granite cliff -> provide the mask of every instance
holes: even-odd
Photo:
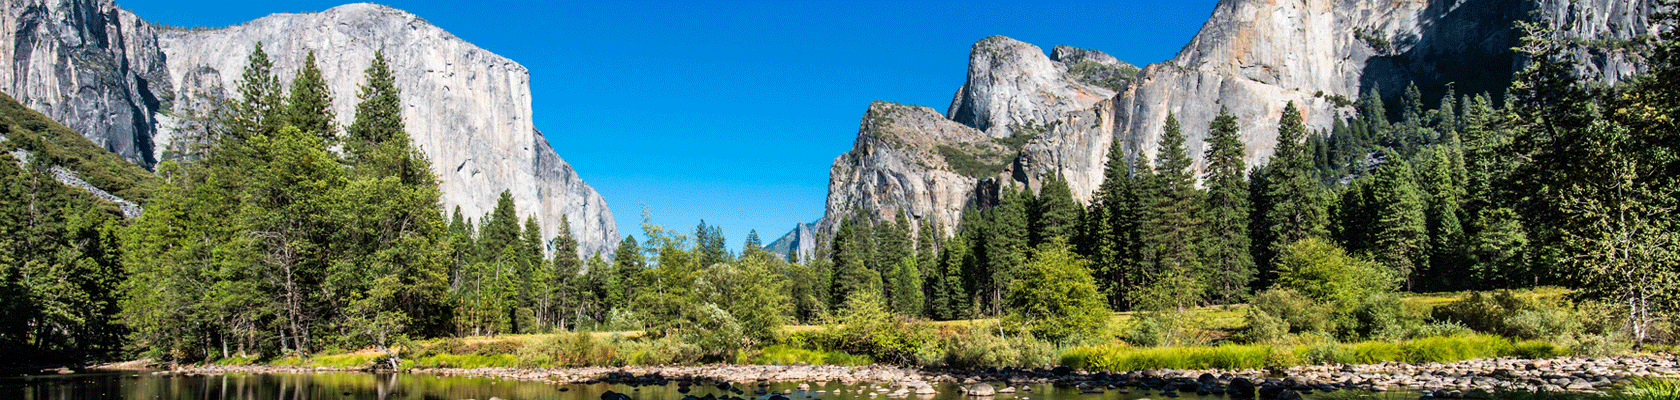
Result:
[[[217,29],[157,28],[107,0],[5,0],[6,16],[0,22],[10,40],[0,41],[0,85],[23,103],[76,130],[103,147],[149,169],[163,158],[178,121],[171,117],[210,103],[202,99],[228,96],[256,42],[262,42],[286,85],[308,51],[317,52],[323,76],[332,90],[339,126],[347,126],[353,117],[357,84],[376,51],[382,51],[392,66],[405,108],[403,112],[409,133],[430,158],[442,190],[441,206],[447,211],[459,206],[467,218],[489,213],[502,189],[511,191],[521,215],[535,215],[552,237],[562,214],[568,218],[583,255],[599,251],[610,255],[619,240],[613,216],[601,196],[585,183],[533,125],[529,71],[517,63],[466,42],[412,14],[386,6],[353,3],[317,13],[277,14],[234,26]]]
[[[1582,75],[1613,83],[1639,71],[1639,47],[1655,30],[1650,19],[1652,0],[1447,0],[1443,1],[1299,0],[1221,0],[1196,36],[1172,59],[1138,69],[1097,51],[1058,45],[1047,58],[1039,47],[998,36],[982,39],[972,47],[966,83],[959,88],[944,119],[933,118],[924,110],[870,106],[852,150],[836,159],[831,170],[829,201],[818,231],[831,233],[841,219],[860,211],[887,217],[902,207],[916,219],[933,218],[952,233],[963,210],[987,206],[1001,184],[1023,185],[1036,191],[1042,178],[1057,172],[1067,177],[1077,200],[1087,203],[1100,180],[1108,147],[1118,139],[1131,157],[1154,154],[1166,115],[1175,114],[1185,128],[1187,149],[1196,159],[1199,172],[1207,125],[1223,106],[1238,118],[1249,166],[1266,163],[1276,144],[1276,122],[1287,102],[1301,106],[1310,129],[1328,129],[1335,119],[1352,111],[1344,102],[1373,91],[1391,97],[1413,81],[1425,90],[1426,101],[1436,101],[1449,83],[1460,93],[1485,92],[1500,95],[1524,61],[1509,50],[1521,36],[1513,22],[1528,21],[1557,30],[1571,45],[1569,54],[1582,62]],[[986,168],[966,168],[951,162],[949,153],[973,154]],[[961,146],[981,137],[1007,143],[985,151]],[[884,124],[868,115],[918,116]],[[1004,162],[985,161],[988,151],[1003,152]],[[944,147],[963,151],[940,153]]]

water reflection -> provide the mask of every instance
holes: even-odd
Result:
[[[677,385],[632,387],[612,384],[572,385],[498,379],[407,374],[329,373],[305,374],[244,374],[209,376],[156,376],[142,372],[103,372],[65,375],[18,377],[0,377],[0,399],[41,400],[132,399],[267,400],[322,400],[355,399],[398,400],[412,399],[443,400],[500,398],[510,400],[539,399],[568,400],[598,400],[608,390],[626,394],[635,400],[676,400],[684,398]],[[1035,384],[1030,391],[985,398],[965,397],[952,385],[934,385],[939,394],[910,396],[916,400],[1132,400],[1142,398],[1163,399],[1162,393],[1110,391],[1101,395],[1083,395],[1077,389]],[[797,391],[798,382],[774,383],[765,389],[772,393],[792,393],[785,396],[793,400],[888,400],[886,393],[875,390],[879,385],[844,385],[838,382],[812,382],[810,393]],[[723,398],[734,394],[709,386],[696,385],[689,394],[704,398],[709,393]],[[1223,396],[1198,396],[1193,393],[1182,393],[1177,399],[1228,399]],[[765,398],[769,396],[752,396],[749,390],[747,398]],[[1411,395],[1397,398],[1416,399],[1416,393]]]

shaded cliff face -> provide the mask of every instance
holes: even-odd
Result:
[[[171,85],[159,54],[153,28],[128,11],[119,9],[109,0],[5,0],[0,5],[0,32],[7,35],[0,45],[0,88],[25,105],[86,136],[97,145],[143,167],[150,168],[157,162],[153,153],[157,111],[171,101]]]
[[[1101,180],[1108,147],[1118,139],[1133,160],[1140,152],[1155,160],[1164,121],[1170,113],[1181,122],[1195,171],[1201,171],[1208,124],[1224,106],[1237,119],[1249,167],[1267,162],[1275,149],[1277,122],[1288,101],[1298,104],[1310,129],[1327,131],[1337,117],[1353,112],[1335,100],[1356,99],[1373,89],[1392,97],[1414,81],[1424,90],[1425,102],[1436,102],[1450,83],[1461,93],[1487,92],[1500,96],[1524,61],[1510,51],[1521,35],[1512,23],[1524,19],[1558,30],[1572,45],[1568,53],[1585,64],[1579,68],[1584,77],[1615,83],[1639,71],[1641,46],[1655,30],[1651,24],[1652,0],[1295,0],[1222,0],[1197,35],[1173,59],[1132,72],[1131,66],[1100,52],[1059,45],[1047,59],[1038,47],[995,35],[974,44],[965,83],[954,98],[947,118],[992,137],[1025,140],[1024,146],[1006,149],[1015,157],[996,173],[947,175],[953,169],[930,168],[896,160],[920,158],[923,145],[881,146],[866,124],[853,150],[837,159],[831,172],[828,214],[822,221],[826,233],[850,210],[869,210],[888,216],[901,204],[917,215],[935,216],[951,233],[963,207],[990,205],[999,184],[1018,184],[1036,191],[1044,177],[1058,173],[1068,178],[1076,200],[1087,203]],[[929,147],[952,141],[953,135],[901,133],[893,137],[927,137]],[[965,185],[981,188],[959,202],[955,193],[940,192]],[[941,189],[903,183],[930,181],[938,175]],[[918,208],[908,199],[945,198]],[[943,121],[901,126],[904,130],[927,126],[942,128]]]
[[[382,51],[390,63],[402,94],[403,114],[410,135],[430,159],[439,178],[444,211],[459,206],[467,218],[478,218],[490,211],[502,190],[510,190],[522,216],[536,215],[547,237],[554,237],[561,215],[568,216],[581,256],[599,251],[610,255],[618,242],[615,220],[600,195],[585,183],[533,126],[528,72],[523,66],[464,41],[410,13],[384,6],[356,3],[310,14],[276,14],[232,27],[208,30],[157,30],[107,0],[7,0],[8,19],[0,20],[11,40],[0,41],[0,46],[12,46],[0,79],[21,102],[70,126],[100,145],[148,168],[161,157],[178,124],[168,114],[215,103],[205,99],[229,95],[257,41],[262,42],[284,84],[288,85],[308,51],[316,51],[323,77],[332,90],[339,126],[348,126],[353,119],[357,89],[375,52]]]

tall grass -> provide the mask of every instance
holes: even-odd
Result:
[[[1392,361],[1415,363],[1448,362],[1513,355],[1516,348],[1509,340],[1496,336],[1481,334],[1467,334],[1454,336],[1425,338],[1406,342],[1373,341],[1356,343],[1327,343],[1285,346],[1251,345],[1224,345],[1212,347],[1166,347],[1144,348],[1116,345],[1078,347],[1064,352],[1061,358],[1062,365],[1089,370],[1125,371],[1151,369],[1244,369],[1283,368],[1307,364],[1327,364],[1331,363],[1368,364]],[[1530,351],[1539,345],[1527,344]]]
[[[1174,369],[1257,369],[1266,367],[1274,352],[1291,350],[1283,347],[1256,345],[1222,345],[1213,347],[1172,347],[1138,348],[1127,346],[1086,346],[1074,348],[1062,354],[1061,363],[1072,367],[1090,370],[1122,371],[1169,368]]]
[[[1628,384],[1616,388],[1608,393],[1608,399],[1613,400],[1667,400],[1680,399],[1680,380],[1674,379],[1636,379]]]
[[[752,364],[775,365],[789,365],[802,363],[813,365],[830,365],[853,366],[871,364],[872,360],[865,356],[858,356],[839,351],[822,351],[806,349],[782,345],[771,345],[760,350],[756,355],[750,357],[746,360]]]

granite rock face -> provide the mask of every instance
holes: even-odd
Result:
[[[84,135],[98,145],[148,169],[157,162],[153,154],[157,112],[171,102],[171,83],[163,65],[163,54],[157,51],[156,35],[153,27],[128,11],[117,8],[111,0],[0,0],[0,31],[6,36],[0,45],[0,88],[27,106]]]
[[[1237,118],[1249,167],[1267,162],[1275,149],[1277,123],[1286,104],[1293,101],[1302,111],[1309,129],[1324,130],[1354,110],[1337,103],[1373,92],[1391,97],[1415,81],[1429,103],[1435,102],[1450,83],[1459,93],[1502,93],[1525,61],[1510,51],[1522,34],[1513,28],[1513,21],[1530,21],[1556,30],[1570,45],[1566,54],[1585,63],[1577,70],[1586,78],[1615,83],[1641,71],[1641,47],[1656,31],[1649,16],[1654,10],[1653,0],[1447,0],[1443,1],[1307,0],[1283,2],[1264,0],[1222,0],[1197,35],[1174,58],[1133,72],[1131,66],[1099,51],[1057,45],[1049,58],[1037,47],[1000,36],[986,38],[973,45],[965,84],[958,91],[946,117],[995,138],[1006,138],[1026,128],[1031,140],[1011,152],[1014,158],[995,175],[965,176],[946,165],[913,161],[939,156],[925,149],[955,142],[966,136],[903,130],[949,129],[936,120],[900,125],[892,136],[912,141],[894,146],[874,135],[868,117],[852,151],[835,159],[823,232],[856,209],[888,216],[901,206],[919,217],[934,217],[951,232],[963,209],[991,205],[1001,184],[1022,185],[1036,191],[1046,175],[1066,175],[1077,200],[1087,203],[1101,180],[1108,147],[1118,139],[1132,160],[1142,153],[1155,160],[1164,121],[1169,114],[1180,120],[1196,173],[1201,171],[1208,123],[1224,108]],[[966,185],[973,188],[966,198],[950,191]],[[909,184],[936,181],[939,185]]]
[[[954,233],[963,211],[976,201],[977,177],[958,173],[941,151],[941,147],[975,153],[999,154],[1002,147],[985,132],[950,120],[931,108],[877,101],[871,104],[860,126],[857,140],[852,150],[836,158],[831,168],[827,207],[818,228],[824,237],[831,237],[842,220],[856,213],[885,217],[888,221],[900,210],[905,211],[913,225],[918,226],[925,219],[931,219],[948,235]]]
[[[950,119],[984,132],[993,137],[1008,137],[1023,126],[1042,126],[1059,119],[1064,113],[1085,109],[1114,95],[1111,90],[1067,78],[1067,65],[1049,59],[1039,47],[1002,36],[993,36],[981,40],[974,45],[971,51],[967,81],[957,92],[947,114]]]
[[[464,41],[408,12],[373,4],[349,4],[317,13],[277,14],[222,29],[157,29],[107,0],[6,0],[7,18],[0,22],[12,38],[0,44],[12,47],[0,80],[17,99],[81,132],[91,140],[146,167],[166,157],[165,150],[180,122],[168,115],[207,105],[231,92],[255,43],[262,42],[283,84],[288,85],[308,51],[316,52],[341,128],[353,120],[357,89],[375,52],[383,52],[391,66],[402,94],[403,116],[413,141],[428,155],[439,178],[444,211],[460,207],[465,217],[477,219],[491,210],[503,189],[511,192],[521,216],[536,215],[547,237],[554,237],[561,215],[567,215],[582,256],[600,251],[610,256],[619,239],[613,217],[601,196],[581,180],[533,125],[529,71],[519,64]]]

